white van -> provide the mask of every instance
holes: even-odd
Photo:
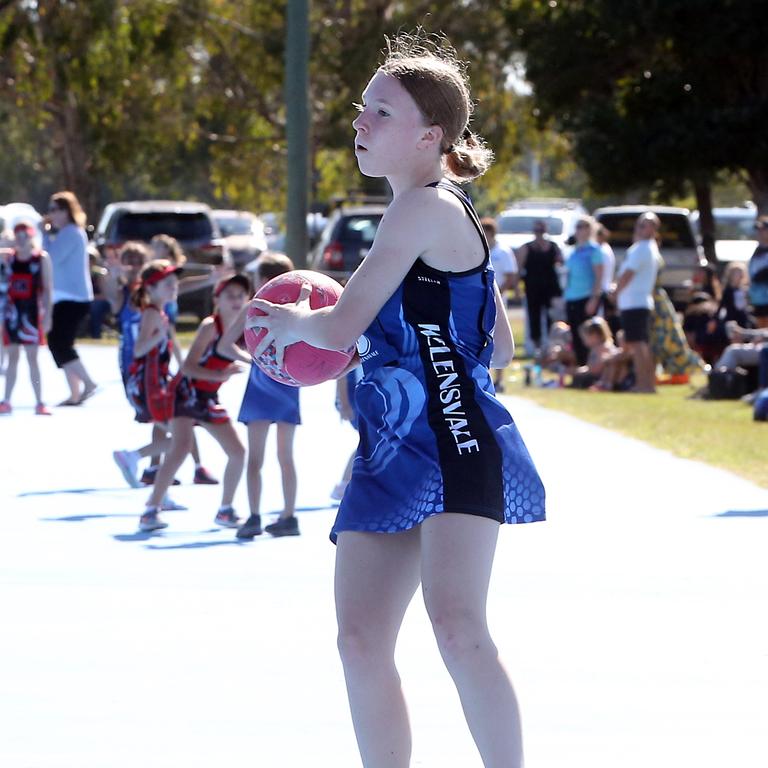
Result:
[[[554,198],[535,199],[520,200],[501,212],[496,218],[498,242],[514,251],[534,239],[533,228],[535,222],[543,221],[547,224],[548,236],[564,253],[567,249],[566,241],[574,234],[577,219],[588,213],[578,200]]]

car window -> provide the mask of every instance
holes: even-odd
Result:
[[[735,217],[731,216],[725,217],[719,216],[715,216],[715,223],[717,239],[726,240],[752,240],[756,239],[755,225],[756,215],[752,213],[741,217]]]
[[[661,224],[660,232],[662,249],[687,248],[695,248],[695,243],[691,226],[687,216],[682,214],[666,213],[658,213]],[[633,243],[634,229],[639,213],[633,212],[631,213],[606,213],[598,215],[598,220],[609,232],[609,242],[613,247],[627,248]]]
[[[340,241],[354,242],[370,246],[373,242],[380,221],[382,216],[373,214],[371,215],[354,215],[346,216],[342,219],[338,237]]]
[[[234,235],[249,235],[253,233],[252,230],[253,223],[251,219],[247,217],[229,217],[225,218],[219,217],[215,217],[221,232],[222,236],[226,237]]]
[[[125,212],[118,220],[113,238],[122,241],[134,240],[149,241],[157,234],[165,234],[182,241],[201,240],[212,237],[213,232],[210,218],[204,213],[147,212],[139,213]]]
[[[561,235],[563,232],[563,220],[559,218],[550,216],[546,217],[511,214],[501,214],[498,219],[498,234],[529,234],[533,232],[535,222],[544,221],[546,224],[549,235]]]

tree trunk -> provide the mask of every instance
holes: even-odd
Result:
[[[711,184],[709,178],[698,178],[693,181],[699,215],[699,227],[702,244],[707,261],[711,264],[716,264],[715,242],[716,234],[712,206]]]
[[[747,168],[747,183],[752,195],[752,199],[757,208],[758,216],[768,215],[768,168],[763,167],[759,168]]]

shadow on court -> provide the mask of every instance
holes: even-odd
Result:
[[[759,509],[755,510],[731,510],[715,515],[715,517],[721,518],[744,517],[750,518],[759,517],[768,517],[768,509]]]

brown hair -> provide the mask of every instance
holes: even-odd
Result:
[[[155,259],[146,264],[142,269],[140,273],[139,279],[134,290],[131,295],[131,300],[134,305],[141,308],[147,307],[150,303],[147,289],[147,281],[150,281],[152,277],[166,271],[171,267],[176,266],[170,260],[164,259]]]
[[[64,190],[53,194],[50,199],[51,203],[67,212],[70,222],[74,223],[79,227],[84,228],[87,221],[86,215],[82,208],[78,199],[73,192]]]
[[[281,253],[266,252],[258,258],[257,274],[259,279],[267,281],[287,272],[293,271],[295,268],[293,263],[289,257]]]
[[[146,264],[151,258],[151,254],[149,249],[143,242],[137,241],[127,241],[120,249],[118,253],[118,259],[122,262],[123,255],[132,254],[138,254],[141,258],[142,265]],[[126,282],[123,276],[119,281],[124,284]]]
[[[150,246],[157,244],[162,244],[166,250],[168,254],[167,258],[178,266],[183,266],[186,262],[186,257],[178,241],[173,237],[166,234],[159,234],[152,237],[150,242]]]
[[[598,334],[602,339],[603,343],[609,342],[613,342],[613,336],[610,327],[605,319],[599,316],[595,316],[585,321],[579,326],[579,334],[583,339],[590,334]]]
[[[493,153],[478,136],[469,129],[469,120],[474,108],[464,65],[457,58],[455,50],[444,40],[432,40],[418,30],[415,34],[400,34],[393,40],[387,39],[387,53],[379,70],[396,78],[414,100],[429,125],[437,125],[444,131],[441,147],[447,177],[458,182],[468,181],[484,174],[493,162]]]
[[[494,237],[497,233],[497,225],[495,219],[491,217],[485,217],[481,219],[481,226],[483,229],[493,233]]]

